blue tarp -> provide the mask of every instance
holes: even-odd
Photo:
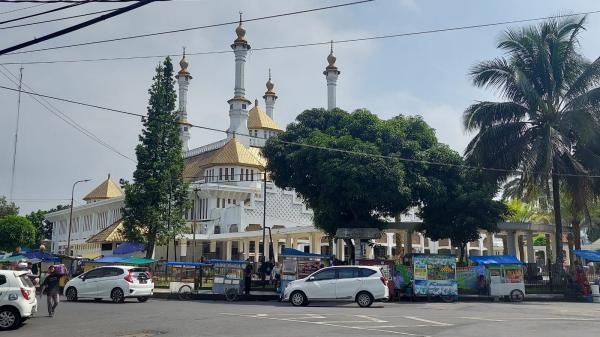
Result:
[[[115,256],[107,256],[99,258],[98,258],[92,261],[92,262],[99,263],[123,263],[129,257]]]
[[[580,250],[574,250],[574,254],[577,256],[581,257],[588,261],[593,262],[600,262],[600,251]]]
[[[497,255],[495,256],[469,256],[469,259],[481,265],[500,264],[526,264],[518,260],[515,256],[509,255]]]
[[[180,267],[200,267],[205,265],[204,263],[196,262],[185,262],[173,261],[169,261],[168,260],[167,265],[171,266]]]
[[[223,263],[236,264],[245,264],[249,263],[247,261],[239,260],[223,260],[213,259],[211,260],[205,260],[204,263],[207,264]]]
[[[145,249],[144,245],[140,243],[126,242],[124,242],[119,245],[113,252],[114,255],[122,255],[129,254],[137,252],[143,252]]]
[[[290,248],[283,248],[281,256],[286,257],[295,257],[316,258],[330,258],[330,256],[328,255],[324,255],[311,253],[307,253],[296,249]]]
[[[38,259],[44,262],[60,262],[61,260],[60,258],[54,255],[44,252],[37,251],[33,252],[34,251],[27,253],[23,255],[29,259]]]

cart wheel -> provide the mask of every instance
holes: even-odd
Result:
[[[238,292],[236,289],[230,288],[231,289],[227,289],[227,290],[225,293],[226,300],[230,302],[235,301],[237,300],[238,296]]]
[[[524,295],[522,291],[517,289],[515,289],[511,291],[510,296],[509,298],[511,302],[522,302],[524,299]]]
[[[181,287],[180,286],[178,293],[178,298],[181,300],[191,300],[192,298],[192,289],[189,285],[185,285]]]
[[[455,296],[441,296],[442,301],[446,303],[451,303],[455,301]]]

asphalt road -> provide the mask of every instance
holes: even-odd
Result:
[[[506,336],[545,336],[575,336],[580,337],[600,335],[600,304],[539,302],[511,303],[379,303],[370,308],[363,309],[354,304],[321,303],[299,308],[293,307],[287,303],[269,302],[242,302],[194,301],[186,302],[152,299],[145,303],[130,300],[123,304],[84,302],[61,302],[54,319],[44,316],[45,297],[40,304],[42,311],[15,331],[3,332],[2,336],[18,337],[23,336],[64,337],[75,336],[92,337],[101,336],[140,337],[163,336],[265,336],[283,337],[330,336],[469,336],[483,337]]]

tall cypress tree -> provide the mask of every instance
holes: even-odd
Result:
[[[146,257],[151,259],[155,245],[166,245],[170,239],[184,231],[184,217],[185,211],[188,206],[188,187],[183,178],[184,165],[177,111],[175,111],[176,95],[173,76],[173,66],[169,57],[157,67],[149,93],[148,116],[144,120],[144,127],[139,138],[140,142],[136,148],[137,166],[133,176],[133,183],[125,183],[125,206],[123,210],[124,226],[124,234],[129,241],[144,243],[146,249]]]

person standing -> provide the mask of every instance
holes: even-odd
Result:
[[[252,264],[248,261],[244,271],[245,293],[247,295],[251,294],[250,293],[251,284],[252,280],[253,268]]]
[[[48,269],[48,274],[41,285],[42,289],[42,293],[46,292],[47,297],[47,301],[48,311],[49,317],[53,317],[55,310],[58,305],[59,301],[60,290],[59,287],[60,275],[55,272],[55,267],[51,265]]]

